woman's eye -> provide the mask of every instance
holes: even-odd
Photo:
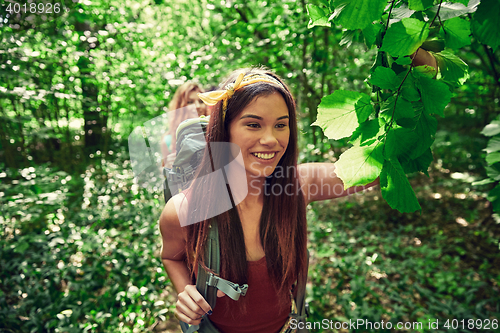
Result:
[[[188,100],[187,103],[189,105],[194,103],[194,101],[192,100]]]
[[[277,124],[276,127],[279,128],[285,128],[287,125],[283,123],[279,123],[281,124]]]
[[[260,126],[259,124],[255,123],[251,123],[246,125],[249,127],[254,128],[259,128]]]

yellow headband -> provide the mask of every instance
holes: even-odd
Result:
[[[222,114],[223,118],[222,120],[224,121],[227,109],[227,105],[228,101],[233,95],[235,91],[243,87],[254,83],[261,82],[265,82],[277,85],[284,89],[285,89],[281,82],[272,77],[267,75],[257,74],[251,74],[246,77],[244,73],[241,73],[238,77],[234,83],[228,84],[224,90],[219,90],[203,93],[198,94],[199,97],[206,105],[211,106],[216,105],[219,101],[223,100]]]

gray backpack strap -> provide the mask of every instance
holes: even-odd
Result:
[[[240,285],[221,278],[206,270],[199,264],[196,285],[197,289],[213,310],[215,308],[217,297],[217,290],[220,290],[234,300],[238,300],[241,295],[245,296],[248,288],[248,284]],[[212,219],[208,236],[205,247],[205,265],[218,275],[220,272],[220,250],[218,226],[216,220]],[[181,321],[181,328],[184,333],[191,333],[197,331],[205,333],[214,332],[218,332],[210,322],[205,314],[200,325],[194,325],[190,326]]]
[[[209,229],[209,233],[205,248],[205,265],[217,274],[219,274],[220,266],[220,258],[219,241],[218,226],[214,219],[212,219]],[[197,289],[213,309],[215,307],[217,298],[217,290],[216,286],[210,286],[207,282],[209,281],[211,273],[207,272],[201,265],[198,265],[198,272],[196,285]]]

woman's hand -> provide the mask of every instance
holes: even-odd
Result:
[[[192,285],[187,285],[184,289],[184,291],[178,294],[178,299],[176,304],[175,315],[179,320],[184,322],[190,325],[199,325],[201,321],[203,315],[212,313],[212,310],[210,306],[199,292],[197,291],[196,286]]]

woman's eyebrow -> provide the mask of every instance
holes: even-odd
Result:
[[[263,118],[259,116],[251,114],[247,114],[243,115],[240,119],[241,121],[241,119],[250,118],[254,118],[259,120],[263,120]]]
[[[252,118],[260,120],[263,120],[263,118],[259,116],[251,114],[245,114],[247,115],[243,115],[240,119],[240,120],[246,118]],[[286,119],[290,118],[289,117],[287,114],[286,116],[284,116],[277,118],[277,120]]]

